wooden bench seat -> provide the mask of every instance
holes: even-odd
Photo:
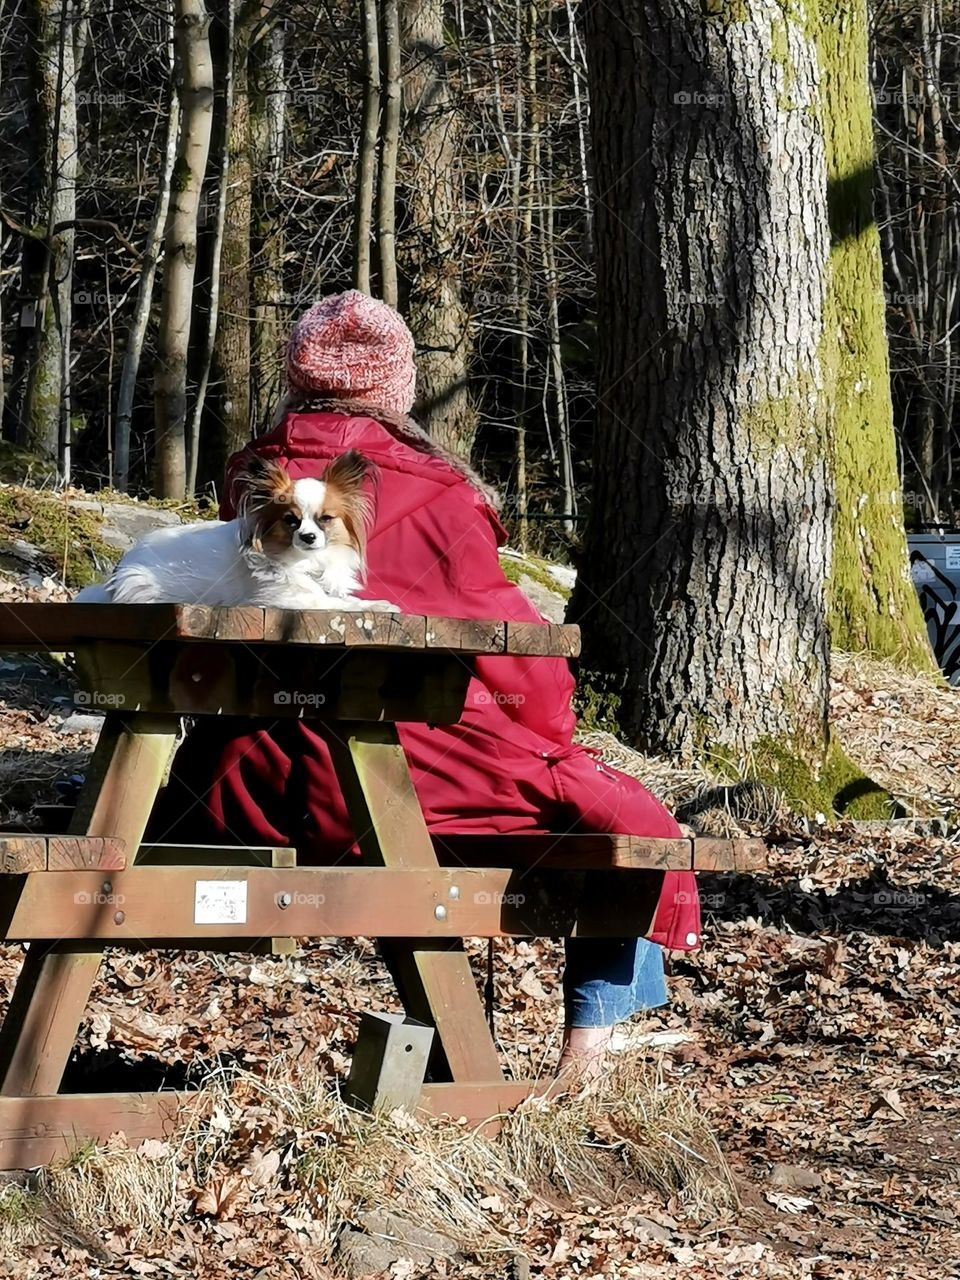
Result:
[[[767,850],[763,840],[706,838],[658,839],[616,834],[594,833],[586,834],[475,835],[435,836],[433,842],[441,866],[502,867],[519,870],[534,869],[583,871],[617,869],[755,873],[767,868]],[[107,837],[0,835],[0,874],[18,874],[47,870],[122,870],[127,864],[124,841]],[[144,844],[136,861],[149,865],[296,865],[295,851],[269,848]]]
[[[58,835],[0,835],[0,874],[15,875],[38,871],[117,870],[126,867],[126,850],[123,840],[106,837],[82,837]]]

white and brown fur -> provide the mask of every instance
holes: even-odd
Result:
[[[237,516],[230,522],[203,522],[153,531],[126,553],[108,580],[99,587],[87,588],[76,598],[85,602],[144,603],[196,603],[217,606],[253,605],[303,609],[342,608],[388,610],[395,607],[384,601],[363,601],[356,596],[364,577],[366,539],[373,515],[367,486],[372,474],[369,462],[352,450],[331,463],[321,478],[292,479],[280,465],[251,453],[233,479]]]

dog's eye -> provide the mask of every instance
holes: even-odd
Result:
[[[298,528],[301,522],[299,518],[294,513],[289,513],[283,517],[283,521],[286,526],[292,529]]]
[[[331,515],[327,514],[321,514],[318,518],[317,522],[321,525],[328,525],[335,518]]]

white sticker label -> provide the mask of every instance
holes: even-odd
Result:
[[[195,885],[194,924],[245,924],[247,917],[247,882],[238,880],[198,880]]]
[[[927,561],[921,559],[913,562],[911,566],[911,575],[914,583],[935,582],[937,578],[933,568]]]
[[[946,568],[950,570],[960,570],[960,544],[946,545],[945,551],[946,553]]]

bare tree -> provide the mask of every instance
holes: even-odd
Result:
[[[398,256],[404,288],[405,314],[417,344],[418,416],[432,436],[446,446],[469,457],[477,422],[468,387],[473,348],[468,311],[462,296],[461,264],[464,248],[461,230],[464,202],[461,164],[462,120],[449,87],[442,0],[404,0],[401,12],[401,39],[403,52],[402,195],[406,225],[398,243]]]
[[[281,217],[280,185],[283,162],[286,93],[285,58],[285,28],[282,20],[272,16],[265,18],[251,51],[251,155],[253,175],[253,217],[251,238],[253,321],[251,340],[251,393],[254,430],[260,430],[268,423],[282,391],[282,365],[280,354],[283,335],[284,280],[283,271],[285,235]]]
[[[202,0],[175,0],[175,29],[182,122],[166,228],[163,273],[163,294],[154,382],[156,488],[161,497],[183,497],[186,490],[187,367],[192,316],[197,247],[197,229],[201,192],[209,152],[213,112],[213,72],[209,41],[209,20]]]
[[[154,282],[167,216],[174,163],[176,157],[180,114],[180,99],[173,81],[174,49],[171,29],[170,49],[171,89],[158,191],[153,214],[148,229],[135,306],[129,325],[117,401],[114,469],[114,484],[121,492],[126,492],[129,484],[130,444],[134,399],[144,341],[150,316]]]
[[[398,0],[380,0],[382,89],[381,94],[381,121],[377,218],[381,294],[384,301],[395,307],[399,306],[396,254],[396,196],[401,100],[400,40]]]
[[[376,0],[362,0],[364,89],[362,123],[358,146],[358,165],[354,212],[354,284],[357,289],[371,294],[371,247],[380,107],[380,75],[379,22]]]

